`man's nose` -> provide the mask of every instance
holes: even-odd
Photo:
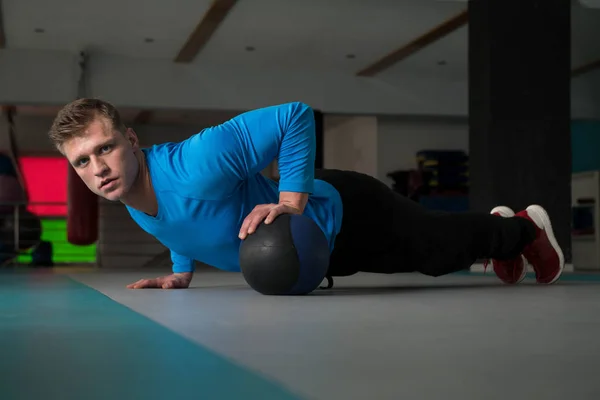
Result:
[[[102,162],[102,160],[94,160],[93,162],[92,160],[93,166],[94,174],[99,177],[104,176],[108,172],[108,168],[106,164],[107,163]]]

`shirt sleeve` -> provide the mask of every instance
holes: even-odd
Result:
[[[173,273],[194,272],[194,268],[195,264],[193,259],[179,254],[171,250],[171,254],[172,268]]]
[[[190,174],[196,174],[200,177],[203,195],[223,195],[235,189],[240,182],[251,176],[259,173],[277,158],[279,169],[279,191],[312,193],[314,185],[314,170],[316,146],[315,120],[313,109],[301,102],[295,102],[258,109],[241,114],[222,124],[204,130],[188,139],[182,149],[181,156]]]

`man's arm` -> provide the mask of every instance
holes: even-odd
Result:
[[[260,172],[274,160],[278,159],[280,201],[303,211],[309,193],[313,192],[314,178],[314,167],[316,146],[314,112],[310,107],[303,103],[295,102],[255,110],[244,113],[220,125],[205,130],[186,141],[181,154],[182,160],[190,174],[197,174],[203,194],[208,197],[219,198],[229,195],[245,179]]]
[[[289,192],[281,191],[279,198],[279,204],[286,205],[296,210],[301,214],[303,212],[308,200],[308,193]]]
[[[172,270],[174,274],[150,279],[142,279],[128,285],[127,288],[131,289],[154,288],[170,289],[183,288],[188,288],[193,277],[194,267],[194,260],[179,254],[171,250]]]
[[[179,254],[172,250],[171,249],[171,253],[172,269],[173,273],[193,273],[195,268],[194,260],[186,256]]]

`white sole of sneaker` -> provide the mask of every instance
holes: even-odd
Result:
[[[498,214],[503,217],[508,218],[514,217],[515,216],[515,212],[510,208],[505,206],[498,206],[491,210],[490,214]],[[524,256],[520,256],[522,257],[524,266],[523,271],[521,275],[515,283],[516,284],[517,284],[523,281],[526,276],[527,272],[527,265],[528,263]]]
[[[496,213],[503,217],[511,217],[515,216],[515,212],[510,208],[505,206],[498,206],[493,209],[492,209],[490,213],[492,214],[496,214]]]
[[[526,210],[531,219],[539,226],[543,228],[552,246],[557,253],[559,257],[560,267],[559,271],[556,275],[548,284],[553,284],[559,279],[563,272],[564,268],[564,256],[562,250],[558,244],[554,235],[552,225],[548,214],[543,207],[536,205],[530,205]]]

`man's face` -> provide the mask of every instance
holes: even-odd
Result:
[[[98,195],[112,201],[117,201],[125,197],[137,177],[139,166],[136,154],[139,150],[138,138],[131,128],[123,134],[114,129],[110,121],[104,118],[98,117],[89,125],[82,135],[73,138],[63,144],[61,150],[89,189]]]

